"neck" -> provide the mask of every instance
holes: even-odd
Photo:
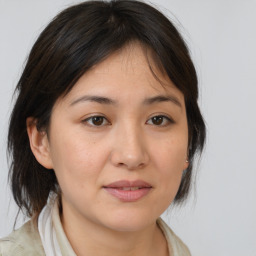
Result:
[[[62,224],[67,237],[71,245],[77,256],[88,255],[102,255],[103,250],[105,256],[134,256],[132,255],[148,256],[155,255],[164,256],[168,255],[168,250],[166,241],[159,227],[155,222],[141,230],[137,231],[116,231],[95,223],[84,220],[79,220],[79,218],[72,219],[72,223],[68,220],[68,216],[62,215]]]

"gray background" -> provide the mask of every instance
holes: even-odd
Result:
[[[256,49],[256,1],[250,0],[157,0],[152,1],[175,22],[184,36],[188,44],[199,75],[200,89],[200,103],[207,125],[208,133],[207,146],[200,164],[195,191],[185,206],[181,208],[171,209],[164,217],[175,231],[188,245],[194,256],[256,256],[256,166],[255,162],[256,126]],[[12,92],[22,71],[22,66],[33,43],[40,32],[53,16],[62,9],[79,1],[63,0],[5,0],[0,0],[0,237],[8,234],[12,229],[17,209],[13,203],[7,183],[6,136],[9,116],[12,104]],[[18,226],[23,222],[21,217],[18,222]]]

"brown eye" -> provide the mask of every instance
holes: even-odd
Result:
[[[94,116],[96,117],[92,117],[92,121],[91,121],[94,125],[99,126],[103,124],[104,120],[104,118],[100,116]]]
[[[151,118],[147,121],[147,124],[158,126],[165,126],[169,124],[174,123],[173,120],[168,117],[161,115],[157,115],[159,116],[155,116]]]
[[[156,116],[152,118],[152,123],[155,125],[161,125],[163,123],[164,117],[162,116]]]
[[[102,116],[93,116],[91,117],[90,117],[84,120],[83,123],[88,124],[90,126],[103,126],[108,124],[108,122],[106,118]]]

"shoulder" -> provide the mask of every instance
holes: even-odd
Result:
[[[26,223],[20,228],[14,231],[8,236],[0,239],[0,256],[33,256],[31,255],[45,256],[45,254],[42,246],[40,237],[36,226],[32,220],[31,220]]]
[[[188,248],[183,242],[171,229],[160,217],[157,221],[158,224],[160,228],[164,234],[168,244],[169,250],[170,251],[172,251],[172,253],[170,253],[170,255],[175,256],[191,256],[190,252]]]

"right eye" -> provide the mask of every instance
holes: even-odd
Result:
[[[82,122],[90,126],[101,127],[99,126],[104,126],[109,124],[108,120],[103,116],[92,116],[90,117],[89,117],[83,120]]]

